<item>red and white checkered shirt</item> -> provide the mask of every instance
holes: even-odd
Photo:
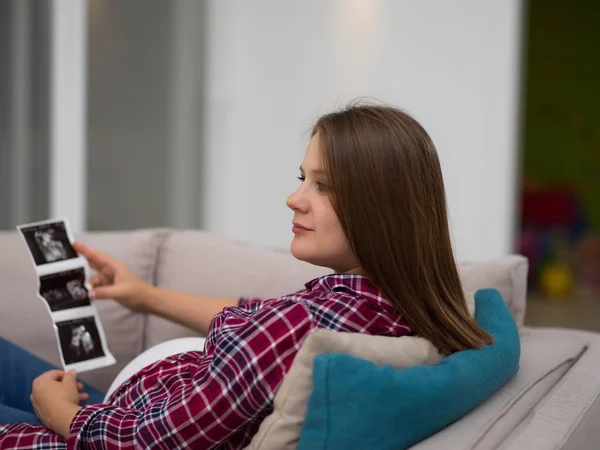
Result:
[[[413,331],[395,309],[365,277],[345,274],[332,274],[310,281],[303,291],[270,300],[241,298],[238,307],[227,307],[212,320],[203,352],[195,351],[175,355],[146,367],[124,383],[113,393],[106,404],[92,404],[83,407],[72,420],[68,441],[44,427],[25,424],[0,425],[0,449],[7,449],[209,449],[241,449],[247,446],[263,420],[272,410],[273,400],[277,389],[309,331],[316,328],[325,328],[336,331],[392,336],[403,336]]]

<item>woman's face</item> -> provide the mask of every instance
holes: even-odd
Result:
[[[361,273],[358,262],[352,251],[328,196],[327,186],[321,160],[317,135],[314,135],[310,141],[300,168],[301,183],[297,190],[288,197],[286,204],[294,213],[292,230],[294,235],[291,245],[291,253],[298,259],[317,265],[327,267],[339,273]]]

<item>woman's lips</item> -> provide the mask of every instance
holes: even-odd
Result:
[[[292,225],[292,232],[295,233],[302,233],[310,231],[313,231],[309,229],[299,224],[300,223],[293,222]]]

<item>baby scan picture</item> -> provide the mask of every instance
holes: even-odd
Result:
[[[37,266],[66,260],[78,257],[71,244],[64,221],[57,221],[21,227],[19,230],[23,235],[28,246],[31,254]]]
[[[83,268],[76,268],[76,269],[40,276],[40,286],[39,293],[47,303],[52,312],[79,307],[90,306],[91,304],[85,284],[85,272]]]
[[[56,323],[60,345],[64,360],[66,365],[77,363],[105,356],[100,337],[94,316],[84,317],[84,318],[60,322]]]

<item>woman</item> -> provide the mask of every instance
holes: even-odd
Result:
[[[493,339],[469,317],[451,246],[443,181],[438,157],[431,139],[418,123],[402,111],[387,106],[355,105],[320,118],[316,123],[300,169],[300,186],[286,201],[293,214],[291,253],[298,259],[333,269],[334,273],[308,282],[305,290],[275,299],[208,299],[162,290],[144,284],[120,262],[80,244],[76,248],[99,273],[92,281],[95,298],[112,297],[131,310],[161,315],[207,334],[204,351],[192,351],[169,356],[138,370],[116,389],[103,404],[79,405],[79,400],[88,398],[72,374],[55,370],[39,376],[33,383],[31,403],[43,425],[14,424],[0,427],[0,447],[27,448],[113,448],[245,448],[272,407],[275,392],[309,331],[316,328],[392,336],[415,333],[430,340],[445,354],[486,345]]]

